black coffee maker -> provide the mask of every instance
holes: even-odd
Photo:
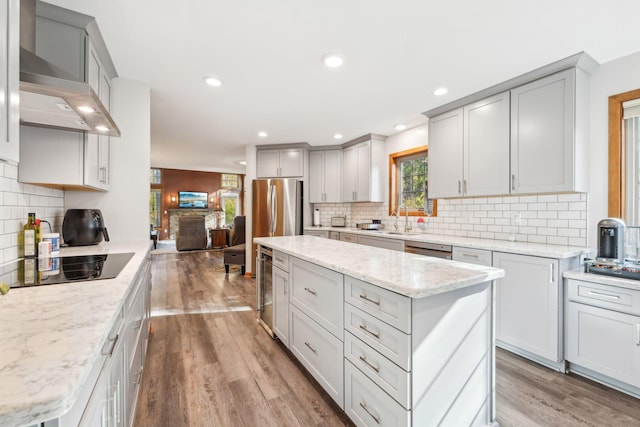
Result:
[[[622,220],[615,218],[606,218],[598,222],[598,246],[597,261],[623,264],[625,260],[625,224]]]

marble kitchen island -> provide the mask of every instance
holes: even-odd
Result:
[[[259,301],[259,309],[273,312],[273,332],[357,425],[387,426],[472,425],[491,425],[495,423],[494,281],[504,276],[503,270],[310,236],[255,238],[255,243],[273,250],[272,294]]]
[[[116,278],[13,289],[0,298],[0,426],[6,427],[40,425],[61,427],[81,425],[98,425],[96,418],[88,418],[92,409],[96,410],[96,416],[106,422],[117,412],[122,420],[130,419],[137,390],[136,378],[141,372],[148,327],[149,255],[151,245],[149,241],[116,243],[112,242],[89,246],[61,248],[60,256],[108,254],[131,252],[135,253]],[[124,379],[130,380],[126,389]]]

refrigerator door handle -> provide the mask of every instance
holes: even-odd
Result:
[[[264,260],[261,256],[257,256],[256,259],[256,310],[258,313],[262,312],[263,307],[262,306],[262,285],[264,264]],[[261,315],[258,316],[261,317]]]
[[[269,230],[270,236],[274,236],[276,231],[277,211],[277,191],[275,185],[270,185],[269,190],[268,198],[269,222]]]

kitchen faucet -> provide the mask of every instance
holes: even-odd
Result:
[[[412,228],[409,224],[408,219],[408,210],[406,206],[407,205],[400,205],[396,212],[396,217],[394,227],[397,232],[399,227],[398,225],[398,221],[401,208],[405,210],[405,219],[404,232],[408,232],[408,231],[412,230]]]

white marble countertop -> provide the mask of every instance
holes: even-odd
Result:
[[[255,238],[255,242],[327,268],[373,284],[412,298],[426,297],[470,286],[503,277],[504,270],[496,268],[469,264],[402,252],[312,236],[283,236],[285,237]]]
[[[564,272],[563,277],[567,279],[574,279],[589,282],[614,286],[630,289],[640,290],[640,281],[631,279],[622,278],[592,273],[585,273],[583,269],[575,269]]]
[[[118,243],[110,242],[92,246],[61,248],[61,256],[132,252],[136,253],[116,278],[103,280],[11,289],[9,293],[0,298],[0,427],[28,425],[59,417],[72,407],[95,361],[99,359],[101,350],[140,266],[149,253],[151,241],[131,243]]]
[[[410,241],[417,241],[444,244],[468,248],[484,249],[494,251],[559,259],[571,258],[576,256],[587,255],[594,252],[591,249],[582,247],[557,245],[499,240],[439,235],[412,231],[404,234],[390,234],[389,230],[377,231],[360,230],[356,228],[307,226],[303,230],[329,231],[333,231],[382,237],[392,239]]]

